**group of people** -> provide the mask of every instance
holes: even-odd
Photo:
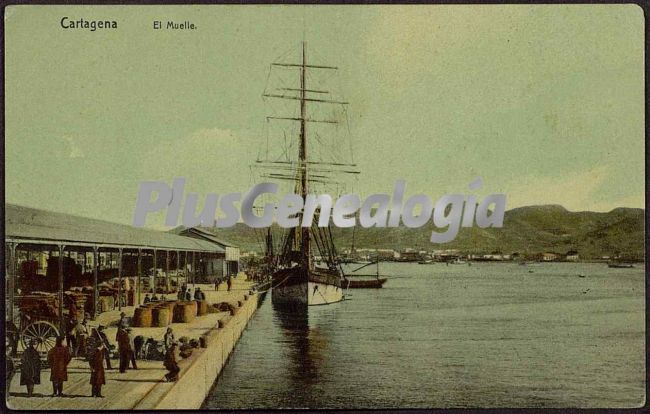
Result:
[[[185,285],[183,285],[179,290],[177,295],[177,299],[182,301],[186,301],[197,300],[202,301],[206,300],[205,293],[199,288],[201,287],[196,287],[193,296],[190,288]]]
[[[55,346],[47,353],[47,361],[51,369],[50,378],[53,390],[52,396],[63,396],[63,382],[68,381],[68,366],[74,356],[79,356],[82,348],[91,370],[90,381],[92,389],[92,397],[103,397],[101,392],[102,386],[106,384],[105,368],[111,371],[110,344],[103,325],[93,328],[89,336],[86,318],[81,322],[73,327],[74,336],[68,333],[68,337],[61,336],[56,339]],[[28,398],[33,395],[34,386],[40,384],[41,376],[41,359],[37,349],[38,341],[34,339],[29,342],[21,357],[20,378],[20,386],[26,386]],[[119,371],[123,374],[131,364],[133,369],[137,369],[136,358],[136,348],[132,328],[128,326],[126,315],[123,311],[120,316],[116,338],[120,358]],[[177,345],[172,328],[167,328],[163,341],[165,350],[164,367],[169,371],[165,376],[165,381],[177,381],[180,370],[175,356]],[[13,361],[8,351],[7,360],[7,390],[14,374]]]
[[[231,291],[232,287],[232,276],[228,276],[224,279],[226,279],[227,289],[227,291]],[[215,279],[215,291],[218,291],[219,287],[220,284],[223,283],[223,279],[219,278],[216,278],[218,279]]]

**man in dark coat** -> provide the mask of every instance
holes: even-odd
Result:
[[[186,301],[191,301],[192,299],[191,291],[190,288],[187,288],[184,299]]]
[[[151,298],[150,298],[148,293],[147,293],[144,298],[144,299],[143,303],[146,304],[150,302],[151,302]]]
[[[232,280],[231,276],[228,276],[227,281],[227,291],[231,291],[232,285]]]
[[[63,346],[63,337],[58,337],[56,340],[56,345],[48,353],[48,362],[51,368],[51,372],[50,379],[53,384],[53,392],[52,396],[63,396],[63,382],[68,380],[67,367],[72,358],[70,352],[67,347]]]
[[[121,373],[125,372],[128,366],[129,360],[129,339],[128,334],[124,328],[118,328],[116,339],[117,338],[119,357],[120,361],[119,365],[119,369]]]
[[[168,348],[165,356],[164,365],[168,372],[165,376],[165,380],[168,382],[174,382],[178,380],[178,374],[180,369],[177,363],[175,354],[177,346],[177,342],[173,342],[170,348]]]
[[[38,342],[34,339],[30,341],[30,342],[27,348],[24,352],[21,361],[21,370],[20,385],[25,385],[27,388],[28,397],[32,396],[35,383],[36,384],[40,384],[40,378],[41,364],[40,357],[35,347]]]
[[[92,397],[97,397],[104,398],[101,394],[101,387],[106,383],[105,378],[105,373],[103,364],[105,349],[103,342],[97,342],[98,346],[94,350],[89,358],[89,363],[91,371],[90,383],[92,387]]]
[[[97,329],[93,331],[93,335],[96,340],[103,343],[105,348],[105,353],[106,369],[112,369],[111,365],[110,356],[110,344],[106,334],[104,333],[105,326],[99,325]]]

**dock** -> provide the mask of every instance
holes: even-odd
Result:
[[[226,311],[197,317],[192,323],[171,323],[177,341],[182,335],[193,339],[207,333],[207,347],[195,349],[188,359],[177,358],[180,370],[178,382],[169,383],[164,381],[164,376],[167,372],[162,361],[137,360],[138,370],[129,369],[124,373],[119,372],[119,359],[111,359],[112,370],[106,370],[106,383],[102,389],[103,398],[91,398],[90,369],[88,362],[82,357],[73,358],[68,367],[68,380],[63,387],[64,397],[52,397],[52,384],[49,379],[50,369],[41,369],[41,384],[35,386],[33,397],[27,397],[25,386],[20,386],[20,372],[16,372],[11,382],[7,403],[8,407],[18,410],[137,410],[160,409],[195,409],[200,408],[258,306],[258,294],[248,295],[253,284],[242,275],[233,280],[232,290],[227,293],[225,283],[220,286],[219,291],[214,291],[214,285],[198,284],[205,293],[208,303],[230,302],[238,306],[235,316]],[[99,324],[107,326],[106,333],[110,343],[115,344],[116,325],[119,318],[119,311],[104,312],[97,321],[93,321],[90,326],[95,327]],[[166,327],[141,328],[133,327],[133,334],[162,340]],[[128,317],[133,316],[134,307],[122,307]],[[219,320],[224,325],[218,329]]]

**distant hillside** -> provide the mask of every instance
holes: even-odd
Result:
[[[421,228],[411,229],[405,227],[391,228],[365,228],[357,227],[355,237],[355,247],[360,248],[389,248],[398,250],[406,248],[412,248],[429,251],[439,249],[459,249],[468,253],[488,253],[499,250],[505,253],[517,252],[527,254],[549,251],[565,253],[569,250],[577,250],[583,258],[592,258],[620,253],[625,255],[640,258],[644,257],[644,209],[618,208],[606,213],[590,212],[571,212],[558,205],[542,205],[517,208],[505,212],[504,227],[499,229],[494,228],[482,229],[476,227],[461,229],[457,238],[452,242],[440,245],[432,244],[429,240],[431,233],[435,228],[431,222]],[[220,237],[239,246],[245,251],[261,251],[264,240],[263,232],[240,223],[231,228],[215,229],[215,233]],[[352,229],[332,228],[336,243],[341,250],[348,249],[352,242]]]

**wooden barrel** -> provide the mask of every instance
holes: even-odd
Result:
[[[153,322],[152,326],[157,327],[165,327],[169,325],[170,313],[170,309],[166,306],[159,306],[152,309]]]
[[[152,327],[152,309],[148,307],[137,307],[135,311],[133,319],[133,325],[136,327]]]
[[[179,323],[188,323],[193,321],[196,316],[197,309],[196,302],[178,302],[174,308],[173,317],[173,321]]]
[[[201,316],[204,315],[208,313],[208,302],[206,301],[198,301],[197,306],[197,316]]]

